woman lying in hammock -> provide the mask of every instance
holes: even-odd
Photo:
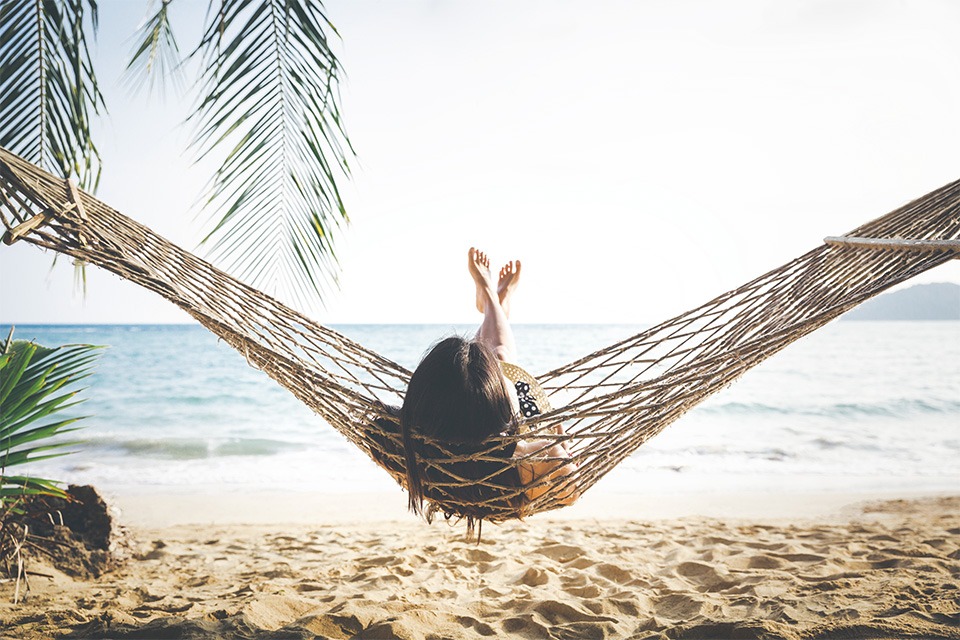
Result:
[[[549,410],[546,397],[533,377],[512,363],[516,361],[515,341],[509,322],[510,301],[520,279],[521,262],[510,261],[500,270],[498,283],[494,284],[487,255],[471,247],[468,253],[468,268],[476,286],[476,306],[484,318],[474,340],[451,336],[435,345],[412,374],[400,414],[410,509],[420,514],[424,500],[437,497],[425,492],[424,483],[442,486],[447,498],[480,505],[510,491],[520,502],[535,499],[577,468],[562,444],[543,438],[516,440],[492,449],[487,439],[522,432],[521,420]],[[573,503],[579,496],[570,482],[557,497],[563,505]],[[422,464],[424,457],[464,457],[468,459],[438,465]],[[437,442],[443,449],[434,449],[428,442]],[[553,431],[563,434],[559,423]]]

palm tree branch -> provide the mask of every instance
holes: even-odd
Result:
[[[155,87],[162,89],[164,81],[170,78],[179,86],[181,77],[177,73],[180,67],[180,50],[171,24],[169,10],[170,0],[163,0],[155,13],[146,19],[135,35],[135,42],[139,42],[124,72],[125,79],[137,90],[146,85],[151,90]]]
[[[221,3],[217,12],[209,14],[203,37],[194,54],[204,58],[203,94],[195,118],[200,125],[193,144],[200,158],[215,152],[224,159],[207,188],[207,208],[216,218],[203,237],[217,259],[227,261],[239,276],[276,294],[285,293],[304,301],[335,284],[338,266],[334,245],[337,232],[348,219],[336,180],[349,174],[348,157],[353,151],[340,120],[338,86],[341,70],[323,29],[334,31],[318,3],[307,0],[235,0]],[[268,216],[272,224],[250,224],[251,217]],[[277,291],[283,281],[287,282],[285,292]]]
[[[64,177],[75,177],[84,189],[93,190],[98,182],[100,158],[91,134],[90,115],[104,108],[103,97],[98,86],[86,38],[89,31],[96,32],[98,8],[95,0],[4,0],[0,12],[0,83],[4,95],[17,96],[16,100],[4,100],[0,107],[0,145]]]
[[[55,414],[79,404],[82,400],[76,400],[77,383],[91,374],[91,368],[100,348],[89,345],[67,345],[62,347],[50,348],[27,342],[12,340],[12,331],[0,354],[0,508],[5,512],[11,508],[12,497],[19,493],[56,493],[53,481],[23,476],[7,476],[7,468],[66,454],[64,449],[77,443],[59,440],[55,437],[77,430],[72,425],[82,418],[78,416],[52,418]]]

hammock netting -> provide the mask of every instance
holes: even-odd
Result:
[[[960,179],[842,236],[827,238],[823,245],[701,306],[562,367],[536,376],[556,409],[524,422],[524,434],[493,438],[468,450],[426,441],[421,463],[432,472],[425,490],[431,514],[500,521],[559,508],[572,490],[580,495],[634,451],[698,403],[789,344],[886,289],[960,255]],[[19,239],[103,268],[164,296],[244,355],[251,365],[265,371],[387,471],[402,487],[405,483],[404,460],[397,415],[411,371],[331,329],[321,325],[171,243],[73,185],[0,148],[0,210],[7,244]],[[457,471],[465,461],[490,461],[513,467],[525,460],[503,458],[504,447],[520,437],[563,443],[578,469],[557,479],[544,476],[527,486],[503,479],[502,469],[481,477],[465,477]],[[545,458],[544,450],[530,455],[559,466],[570,460]],[[464,487],[484,489],[464,500]]]

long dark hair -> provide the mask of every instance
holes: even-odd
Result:
[[[447,482],[453,477],[422,463],[421,457],[453,453],[468,454],[471,448],[490,437],[515,431],[516,419],[498,361],[492,351],[480,342],[459,337],[451,337],[438,342],[425,356],[411,377],[400,414],[400,420],[405,457],[409,506],[414,513],[421,513],[425,496],[424,482],[437,481],[437,475],[446,475]],[[450,466],[449,471],[462,478],[482,478],[496,472],[490,470],[491,462],[463,461]],[[490,487],[456,487],[457,498],[482,501]],[[429,445],[430,440],[445,443],[442,449]],[[512,456],[512,450],[502,452],[505,458]]]

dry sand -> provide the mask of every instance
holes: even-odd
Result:
[[[211,524],[129,528],[126,564],[91,582],[73,579],[35,564],[33,568],[54,577],[32,577],[27,602],[12,605],[13,585],[0,585],[0,638],[92,637],[137,638],[638,638],[960,638],[960,497],[936,497],[878,502],[812,519],[686,517],[645,521],[623,519],[624,511],[606,518],[550,519],[484,527],[481,543],[465,539],[463,527],[427,526],[411,518],[346,523],[333,517],[324,525]]]

